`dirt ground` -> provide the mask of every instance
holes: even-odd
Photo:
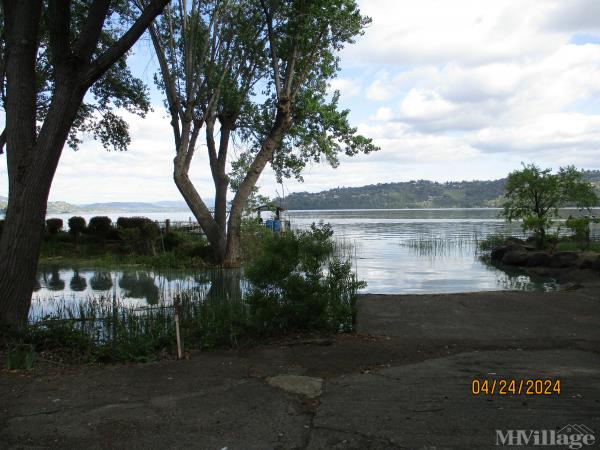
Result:
[[[194,353],[189,360],[132,365],[60,368],[33,374],[0,372],[0,448],[78,448],[325,449],[496,449],[496,429],[557,430],[568,424],[583,424],[596,432],[596,442],[600,441],[600,286],[587,285],[576,290],[551,293],[529,292],[502,292],[444,295],[364,295],[360,300],[356,334],[324,339],[293,338],[251,349]],[[472,379],[561,379],[561,395],[472,395]],[[277,375],[302,375],[321,385],[321,394],[313,397],[286,391],[269,380]]]

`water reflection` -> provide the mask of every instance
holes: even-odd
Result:
[[[119,286],[121,289],[121,294],[123,297],[138,298],[145,299],[148,305],[154,305],[158,303],[159,299],[159,289],[155,282],[155,278],[144,272],[140,271],[138,271],[131,273],[123,273],[119,280]]]
[[[52,267],[49,278],[47,277],[47,273],[44,273],[44,281],[46,286],[52,291],[63,291],[65,287],[65,282],[61,279],[59,274],[58,267]]]
[[[112,278],[110,273],[100,270],[94,272],[90,280],[90,285],[93,291],[107,291],[111,289],[113,285]]]
[[[71,290],[75,292],[80,292],[84,291],[87,287],[87,281],[84,277],[80,276],[79,271],[75,269],[69,285]]]

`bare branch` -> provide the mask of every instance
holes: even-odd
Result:
[[[109,10],[110,4],[110,0],[94,0],[89,9],[87,18],[78,38],[73,47],[73,54],[79,58],[84,63],[88,62],[94,49],[96,48],[101,34],[103,25]]]
[[[154,24],[150,24],[149,30],[151,38],[158,60],[167,98],[167,102],[171,116],[171,123],[174,133],[176,146],[178,149],[181,142],[181,133],[179,125],[179,118],[183,116],[179,99],[177,95],[176,87],[169,71],[167,59],[157,31]]]
[[[70,42],[71,0],[49,0],[48,7],[48,15],[49,45],[52,59],[55,67],[60,68],[71,54]]]
[[[261,3],[266,19],[267,28],[271,54],[271,58],[272,66],[274,73],[274,79],[277,97],[280,98],[281,96],[281,85],[279,63],[277,52],[276,44],[273,27],[273,20],[272,15],[267,6],[265,0],[261,0]]]
[[[106,72],[108,68],[123,56],[146,30],[152,21],[162,12],[164,8],[169,2],[169,0],[152,0],[144,9],[142,13],[127,32],[114,44],[102,54],[90,65],[83,78],[84,84],[88,86],[92,84]]]

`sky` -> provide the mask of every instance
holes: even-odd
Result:
[[[270,170],[265,171],[259,182],[262,193],[270,196],[301,191],[313,192],[339,187],[424,179],[440,181],[502,178],[526,162],[554,168],[570,164],[587,169],[599,169],[600,143],[600,0],[362,0],[361,11],[373,19],[363,36],[341,53],[342,70],[330,85],[341,92],[341,107],[351,109],[350,120],[364,136],[371,137],[382,150],[372,154],[342,159],[338,169],[316,164],[306,168],[304,184],[289,179],[279,186]],[[79,151],[64,149],[49,199],[81,203],[112,201],[153,201],[182,199],[172,180],[172,161],[174,154],[172,135],[159,92],[153,87],[152,77],[157,65],[146,39],[137,44],[130,61],[135,73],[152,88],[153,112],[143,119],[125,113],[133,140],[127,152],[108,152],[92,140],[87,140]],[[189,175],[204,198],[215,197],[205,147],[199,147]],[[0,195],[8,194],[5,154],[0,157]]]

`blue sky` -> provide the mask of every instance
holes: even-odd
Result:
[[[342,107],[351,109],[351,121],[382,148],[378,153],[343,159],[338,169],[316,165],[308,167],[303,185],[290,179],[282,187],[275,184],[273,174],[268,170],[259,181],[263,192],[271,196],[277,192],[317,191],[329,188],[418,179],[449,180],[501,178],[524,162],[534,162],[549,168],[573,163],[580,168],[597,169],[600,152],[600,1],[590,0],[362,0],[361,9],[374,20],[363,37],[341,54],[343,70],[332,83],[332,89],[340,89]],[[127,200],[148,201],[181,199],[171,177],[174,152],[170,128],[162,107],[161,96],[151,84],[156,65],[146,40],[137,45],[131,61],[136,73],[152,87],[154,112],[144,119],[126,115],[131,127],[132,143],[127,153],[107,152],[90,140],[77,152],[65,149],[51,192],[51,200],[62,200],[76,203]],[[205,152],[201,146],[193,163],[191,177],[204,197],[213,198],[213,188]],[[0,157],[0,196],[7,193],[5,156]]]

